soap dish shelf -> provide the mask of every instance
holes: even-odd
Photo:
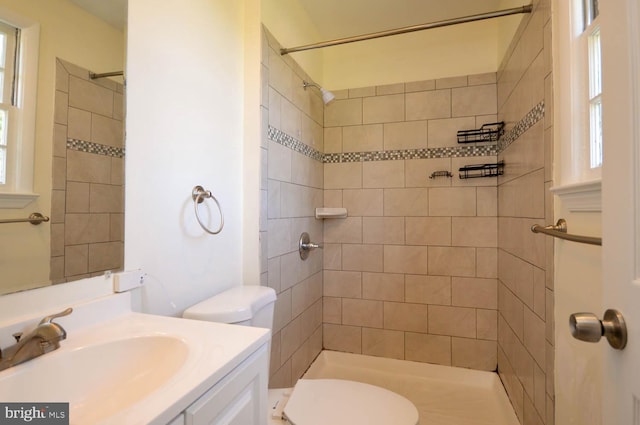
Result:
[[[463,167],[459,168],[459,179],[465,179],[487,177],[494,177],[504,174],[504,160],[496,163],[482,164],[470,165]]]
[[[348,215],[346,208],[315,208],[315,219],[327,219],[346,218]]]
[[[446,170],[443,170],[439,171],[435,171],[430,174],[429,179],[435,179],[441,177],[445,177],[449,178],[453,177],[453,175],[450,171]]]

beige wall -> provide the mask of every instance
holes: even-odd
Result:
[[[496,20],[497,26],[497,49],[499,63],[503,60],[507,53],[517,32],[521,22],[526,19],[528,15],[524,14],[519,14],[502,17]],[[501,0],[498,9],[505,9],[522,6],[526,3],[514,2],[514,0]]]
[[[320,41],[322,38],[303,6],[296,0],[261,0],[261,18],[262,22],[283,46],[288,47],[303,45]],[[313,80],[323,84],[324,78],[324,49],[297,53],[291,56],[305,71]]]
[[[258,178],[252,179],[243,167],[255,167],[252,156],[245,165],[246,143],[253,143],[256,157],[259,149],[258,119],[245,123],[245,100],[255,95],[254,110],[258,111],[259,52],[256,40],[248,33],[261,25],[256,16],[246,12],[256,6],[257,0],[193,0],[186,8],[182,0],[164,0],[160,8],[155,0],[128,0],[127,114],[125,249],[125,269],[143,269],[148,275],[140,294],[142,308],[145,312],[168,315],[180,315],[185,308],[232,286],[259,284],[257,271],[254,280],[246,280],[242,262],[247,258],[258,258],[259,250],[256,218],[254,244],[244,244],[245,223],[243,209],[258,209]],[[197,222],[191,193],[194,185],[201,185],[218,199],[224,212],[224,229],[217,235],[208,235]],[[200,215],[212,228],[220,223],[215,203],[207,202],[201,205]],[[246,199],[243,190],[253,187],[254,198]],[[169,31],[177,22],[189,22],[177,31]],[[171,47],[171,54],[167,56],[167,46]]]
[[[56,58],[59,57],[97,72],[101,72],[124,69],[124,34],[65,0],[40,1],[36,0],[0,0],[0,13],[4,10],[15,13],[40,24],[40,46],[36,119],[36,131],[34,191],[40,194],[39,199],[22,210],[0,210],[0,218],[11,218],[27,216],[35,210],[49,216],[51,211],[52,139],[54,132],[54,105]],[[11,250],[2,251],[2,286],[0,292],[6,292],[49,284],[50,235],[50,224],[45,224],[37,227],[23,224],[0,228],[0,237],[4,246],[12,246]]]
[[[325,220],[323,337],[325,349],[487,370],[496,369],[497,307],[497,202],[495,177],[464,180],[458,178],[458,169],[465,165],[495,162],[495,153],[477,157],[467,151],[481,146],[457,145],[456,131],[476,128],[497,120],[495,73],[351,89],[335,93],[338,99],[325,107],[325,139],[324,206],[329,207],[346,207],[349,218]],[[452,171],[454,178],[428,179],[433,171]]]
[[[244,75],[243,96],[243,141],[242,164],[243,171],[242,180],[243,227],[242,244],[242,283],[247,284],[260,284],[262,266],[261,262],[260,247],[263,242],[260,239],[260,224],[261,149],[262,121],[262,109],[255,106],[261,104],[262,96],[262,44],[261,5],[259,0],[254,0],[244,5],[243,41],[243,71]]]
[[[365,86],[391,84],[401,81],[415,81],[442,78],[458,75],[486,73],[495,71],[499,62],[497,47],[498,30],[496,21],[489,20],[425,31],[334,47],[326,49],[324,66],[323,83],[328,89],[341,89]]]
[[[278,295],[275,307],[269,386],[277,388],[293,386],[322,348],[322,250],[314,250],[306,261],[302,261],[298,252],[298,241],[302,232],[308,232],[313,242],[322,242],[322,222],[314,218],[315,208],[322,206],[323,169],[320,155],[323,149],[323,113],[322,102],[316,89],[303,90],[302,80],[309,78],[292,58],[279,56],[277,41],[265,30],[263,37],[262,71],[263,75],[262,106],[263,121],[261,199],[262,205],[261,218],[262,262],[263,282],[275,289]],[[292,138],[305,144],[308,156],[295,149]]]
[[[315,81],[331,90],[398,83],[400,81],[415,81],[489,72],[495,72],[504,53],[505,45],[504,38],[510,36],[509,32],[517,23],[520,17],[509,17],[442,28],[312,51],[290,54],[309,74]],[[303,7],[295,0],[280,1],[262,0],[262,20],[282,45],[290,47],[323,41]],[[521,5],[506,4],[507,8]],[[505,18],[510,24],[500,23]],[[362,19],[367,19],[365,10]]]
[[[124,85],[108,79],[90,80],[88,70],[59,59],[56,63],[56,98],[53,161],[53,189],[51,217],[51,282],[59,283],[97,275],[109,270],[118,271],[123,269],[124,256]]]
[[[553,108],[551,62],[551,13],[549,0],[534,1],[534,13],[524,19],[498,72],[498,118],[506,122],[507,132],[502,142],[499,158],[505,161],[505,173],[498,181],[498,275],[499,279],[498,300],[498,367],[509,396],[520,421],[525,424],[554,424],[554,369],[553,362],[554,344],[553,321],[554,284],[553,265],[553,239],[529,231],[533,223],[551,223],[554,219],[552,198],[548,189],[553,185]]]

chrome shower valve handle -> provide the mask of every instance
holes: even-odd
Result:
[[[321,249],[324,247],[320,244],[317,244],[310,241],[309,233],[303,232],[300,237],[299,244],[299,249],[300,257],[303,261],[307,259],[311,250],[317,249]]]

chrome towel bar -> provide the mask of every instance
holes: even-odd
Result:
[[[543,233],[558,238],[575,242],[588,244],[602,246],[602,238],[568,234],[567,231],[567,221],[561,218],[557,221],[556,225],[542,226],[535,224],[531,227],[531,231],[535,233]]]
[[[37,212],[33,212],[28,218],[20,219],[6,219],[0,220],[0,224],[9,223],[15,223],[28,222],[34,225],[38,225],[43,222],[49,222],[50,218],[41,214]]]

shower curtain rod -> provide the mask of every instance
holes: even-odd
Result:
[[[476,21],[517,14],[532,12],[533,6],[530,4],[524,6],[480,14],[429,23],[405,27],[357,36],[343,38],[322,42],[314,43],[296,47],[280,49],[281,55],[297,52],[321,48],[362,41],[378,38],[401,34],[448,26]]]

